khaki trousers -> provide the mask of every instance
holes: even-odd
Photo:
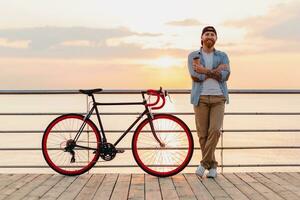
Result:
[[[204,168],[208,169],[213,168],[217,168],[218,163],[215,158],[215,151],[221,132],[223,122],[225,105],[226,100],[224,96],[202,95],[204,96],[200,96],[200,101],[198,106],[194,106],[195,116],[196,127],[200,145],[202,153],[202,159],[200,163]]]

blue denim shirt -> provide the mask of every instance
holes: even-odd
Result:
[[[189,54],[188,59],[188,67],[190,75],[196,77],[201,81],[199,82],[192,81],[191,99],[191,103],[196,106],[198,105],[201,94],[203,87],[203,81],[205,80],[206,76],[205,74],[201,74],[194,71],[193,66],[193,58],[196,57],[200,57],[200,61],[203,66],[205,66],[205,61],[203,57],[202,51],[202,47],[200,50],[194,51]],[[226,64],[228,65],[227,69],[222,70],[221,73],[221,81],[219,81],[219,85],[224,96],[225,96],[227,104],[229,103],[229,97],[228,92],[227,85],[226,81],[228,80],[230,73],[230,69],[229,60],[227,54],[221,51],[215,50],[214,49],[213,56],[213,69],[217,68],[220,64]]]

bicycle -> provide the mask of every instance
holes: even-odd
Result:
[[[165,104],[165,97],[168,96],[168,91],[163,91],[161,87],[160,90],[153,90],[141,91],[143,102],[137,102],[100,103],[95,100],[94,93],[102,92],[102,89],[82,90],[78,90],[82,93],[87,95],[92,98],[93,105],[89,111],[85,116],[78,114],[67,114],[59,116],[50,123],[43,134],[42,145],[43,155],[48,165],[55,171],[61,174],[72,176],[83,174],[92,168],[96,163],[100,157],[105,161],[109,161],[115,158],[116,154],[121,153],[125,150],[116,148],[117,145],[138,122],[145,116],[147,117],[140,122],[134,132],[132,139],[132,152],[135,160],[142,169],[149,174],[160,177],[172,176],[183,170],[188,164],[193,154],[194,144],[192,135],[190,129],[182,120],[175,116],[170,114],[153,114],[151,110],[156,110],[162,108]],[[145,109],[139,116],[120,137],[114,144],[107,142],[105,133],[98,108],[98,106],[104,106],[107,105],[113,106],[118,105],[144,105]],[[100,129],[100,131],[90,118],[95,110]],[[148,95],[148,100],[152,96],[156,97],[155,103],[146,100],[145,95]]]

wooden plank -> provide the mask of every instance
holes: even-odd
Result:
[[[43,174],[45,175],[40,175],[34,179],[30,182],[29,182],[25,185],[10,195],[5,199],[9,200],[13,200],[24,199],[25,196],[37,187],[48,179],[48,178],[52,176],[49,174]]]
[[[112,194],[110,199],[113,200],[118,200],[127,199],[128,197],[128,193],[130,184],[131,176],[130,174],[119,174],[119,176],[118,178]]]
[[[32,199],[71,199],[82,199],[86,200],[93,199],[99,199],[103,200],[114,199],[153,199],[157,200],[166,199],[199,199],[203,200],[222,199],[236,199],[240,200],[247,199],[253,199],[257,200],[262,199],[279,199],[296,200],[300,199],[300,174],[296,172],[283,173],[277,172],[275,173],[254,173],[220,174],[216,179],[210,179],[204,178],[202,182],[195,174],[180,174],[172,177],[164,178],[158,178],[150,175],[138,174],[120,174],[110,174],[104,175],[102,174],[84,175],[77,177],[67,177],[58,175],[18,174],[0,174],[0,199],[23,199],[27,200]]]
[[[231,197],[218,185],[214,179],[208,178],[202,178],[202,182],[209,192],[210,192],[214,199],[231,199]]]
[[[245,200],[250,199],[245,195],[229,181],[221,174],[219,174],[215,180],[222,189],[233,199],[241,200]]]
[[[273,173],[262,173],[262,175],[274,182],[278,184],[288,190],[292,192],[298,196],[299,196],[300,199],[300,192],[299,187],[297,187],[291,184],[285,180],[278,176],[277,176]]]
[[[265,198],[259,193],[255,190],[249,185],[237,176],[235,174],[231,173],[226,173],[222,175],[228,180],[237,188],[242,192],[250,199],[261,200],[265,200]]]
[[[106,174],[104,179],[102,183],[96,192],[95,197],[94,195],[93,199],[98,200],[109,200],[111,196],[113,190],[115,186],[117,178],[118,178],[118,174]]]
[[[0,191],[7,186],[23,177],[27,175],[25,174],[6,174],[1,177],[4,178],[0,180]]]
[[[4,180],[8,177],[12,175],[13,174],[0,174],[0,181],[3,180]]]
[[[99,186],[100,186],[104,179],[105,175],[103,174],[93,174],[92,176],[87,183],[80,193],[78,195],[76,198],[76,200],[89,200],[93,199],[94,196]]]
[[[158,178],[148,174],[145,174],[145,199],[148,200],[154,200],[152,199],[158,200],[162,200],[161,192],[159,184]]]
[[[271,190],[267,187],[262,184],[247,174],[245,173],[237,173],[237,177],[238,176],[243,180],[246,182],[257,191],[262,194],[265,198],[273,200],[283,200],[283,198],[278,195],[273,191]]]
[[[162,198],[165,200],[179,200],[179,198],[175,189],[175,187],[171,178],[172,177],[168,177],[164,178],[159,178],[159,182],[161,190]]]
[[[289,172],[288,174],[299,180],[300,180],[300,174],[297,172]]]
[[[91,174],[85,174],[77,177],[75,181],[71,183],[71,185],[59,196],[58,200],[62,200],[73,199],[77,196],[84,186],[87,183],[91,176]]]
[[[280,177],[290,183],[297,187],[300,187],[300,180],[293,176],[288,173],[277,172],[275,173],[274,174]]]
[[[172,179],[176,190],[179,197],[179,199],[188,199],[195,200],[197,199],[193,192],[184,176],[182,174],[178,174],[174,176],[173,175]]]
[[[64,176],[56,174],[53,174],[48,180],[41,184],[28,194],[22,199],[27,200],[35,200],[39,199],[48,191],[64,177]]]
[[[24,185],[31,181],[39,175],[37,174],[27,174],[27,175],[23,177],[20,179],[19,179],[15,182],[14,182],[1,190],[0,193],[0,199],[8,198],[6,197],[8,196],[14,192],[19,189]]]
[[[41,199],[45,200],[52,199],[57,199],[72,183],[73,182],[75,181],[77,177],[75,176],[64,176],[58,183],[41,197]]]
[[[0,177],[0,190],[8,185],[7,180],[8,182],[8,179],[13,175],[9,174],[1,174]]]
[[[247,173],[251,176],[258,181],[264,185],[269,188],[280,196],[285,199],[291,200],[295,200],[299,198],[295,195],[295,194],[283,187],[267,178],[261,174],[259,173]]]
[[[193,192],[197,198],[197,199],[206,200],[213,200],[213,198],[209,192],[203,184],[198,178],[196,174],[184,174],[185,177]]]
[[[132,174],[130,186],[129,191],[128,199],[133,200],[144,200],[145,198],[145,194],[144,196],[145,190],[145,175],[143,174]]]
[[[13,175],[14,174],[0,174],[0,188],[2,184],[6,184],[7,180],[11,178]]]

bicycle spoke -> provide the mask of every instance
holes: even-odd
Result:
[[[140,165],[145,171],[154,175],[161,176],[166,176],[173,175],[177,173],[183,169],[191,158],[193,148],[190,148],[192,139],[191,134],[188,129],[184,123],[178,121],[177,118],[170,115],[159,114],[152,120],[153,124],[157,137],[164,145],[163,147],[156,141],[154,137],[149,134],[149,122],[144,125],[134,136],[137,139],[133,139],[135,143],[133,148],[135,156],[138,156],[138,161]],[[155,142],[155,147],[153,147],[153,139]],[[182,149],[177,149],[180,148],[185,148],[188,150]],[[150,149],[155,148],[157,149]]]
[[[95,150],[88,150],[83,148],[77,147],[72,147],[72,141],[77,133],[80,127],[83,122],[83,118],[79,115],[71,115],[73,114],[62,116],[53,121],[54,125],[50,126],[52,128],[44,132],[47,136],[45,141],[43,136],[43,150],[45,158],[47,162],[52,168],[60,173],[67,175],[71,174],[75,175],[83,173],[91,168],[100,155],[91,153]],[[98,132],[94,131],[98,129],[89,121],[87,121],[84,129],[80,135],[80,140],[77,141],[77,144],[83,146],[92,148],[97,149],[98,145],[100,141],[100,136]],[[72,155],[69,151],[75,151],[75,162],[71,162]],[[62,150],[52,150],[52,148],[57,148]]]

